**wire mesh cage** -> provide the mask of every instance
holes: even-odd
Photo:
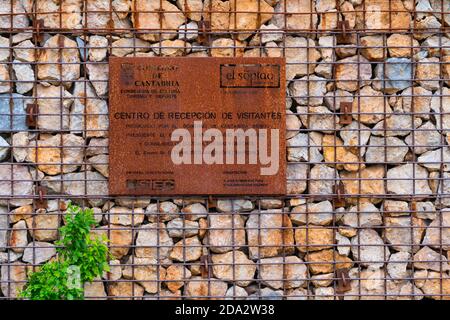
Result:
[[[27,274],[55,257],[59,231],[68,200],[93,209],[98,226],[91,232],[106,235],[111,253],[110,271],[85,286],[85,297],[91,299],[257,299],[348,300],[367,299],[406,300],[450,299],[450,150],[450,29],[450,1],[444,0],[136,0],[0,0],[0,231],[1,299],[16,299],[27,281]],[[108,195],[108,60],[110,56],[127,57],[286,57],[287,196],[270,198],[240,196],[227,198],[199,197],[112,197]]]

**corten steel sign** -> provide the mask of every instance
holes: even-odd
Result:
[[[281,195],[286,194],[285,115],[285,58],[110,58],[110,194],[117,195]]]

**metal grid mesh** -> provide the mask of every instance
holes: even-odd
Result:
[[[450,2],[429,0],[328,0],[233,0],[225,1],[105,0],[25,1],[1,0],[0,11],[0,231],[1,299],[15,298],[26,281],[26,273],[54,256],[54,245],[67,200],[93,208],[100,225],[94,232],[106,234],[115,260],[111,261],[111,271],[85,288],[86,297],[104,299],[178,299],[187,298],[268,299],[450,299],[449,262],[450,238],[449,119],[449,44]],[[172,56],[282,56],[287,58],[288,196],[276,199],[241,197],[234,199],[192,198],[114,198],[108,196],[108,56]]]

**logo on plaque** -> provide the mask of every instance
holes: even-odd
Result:
[[[110,194],[115,195],[280,195],[286,194],[285,113],[285,61],[281,58],[119,58],[112,57],[110,63]]]

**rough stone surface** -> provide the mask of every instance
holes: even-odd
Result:
[[[285,215],[280,214],[280,211],[271,210],[257,215],[250,215],[246,223],[247,238],[249,249],[249,253],[250,259],[255,259],[272,257],[284,254],[294,253],[294,233],[290,219]]]
[[[335,69],[336,75],[336,84],[337,88],[343,90],[352,92],[355,91],[362,85],[368,84],[370,79],[372,78],[372,69],[370,64],[368,60],[362,56],[353,56],[337,61]]]
[[[358,172],[342,172],[341,175],[342,181],[344,185],[345,194],[355,196],[361,196],[361,202],[368,201],[375,203],[381,202],[378,196],[385,194],[385,188],[383,179],[385,175],[384,167],[379,165],[369,166]],[[357,204],[357,198],[352,197],[347,199],[348,203]]]
[[[361,264],[365,266],[380,267],[384,265],[383,261],[387,261],[389,259],[390,253],[388,249],[385,249],[383,240],[374,229],[362,229],[351,241],[352,246],[351,251],[355,259],[361,261]]]
[[[332,247],[334,242],[333,235],[333,229],[325,227],[309,225],[307,230],[306,226],[295,228],[295,241],[297,248],[300,252],[305,252],[318,251]]]
[[[49,260],[56,254],[56,250],[54,245],[50,243],[44,242],[30,242],[25,249],[23,255],[22,260],[25,262],[35,264],[40,264]]]
[[[45,50],[39,56],[38,62],[40,63],[37,67],[37,77],[41,80],[53,81],[57,83],[63,82],[66,87],[70,85],[70,81],[74,81],[80,77],[80,65],[79,67],[80,59],[76,42],[62,35],[55,35],[46,41],[44,45]],[[57,63],[60,61],[64,63],[61,70]],[[62,49],[60,49],[60,42],[62,38]]]
[[[255,273],[256,269],[255,263],[251,260],[250,261],[244,252],[240,251],[236,251],[232,252],[228,252],[223,254],[218,254],[212,255],[212,261],[213,265],[212,268],[214,276],[219,279],[226,281],[233,281],[236,285],[245,287],[251,283]]]
[[[283,288],[283,283],[285,288],[290,289],[300,287],[304,284],[307,277],[307,268],[303,261],[296,256],[288,256],[286,257],[278,257],[261,259],[258,264],[258,269],[262,282],[274,289],[279,289]],[[278,279],[283,279],[286,281],[281,281]]]
[[[173,245],[173,240],[170,238],[164,223],[152,223],[140,226],[136,240],[136,245],[138,246],[136,249],[136,256],[145,258],[160,259],[162,260],[168,257]]]
[[[427,181],[428,173],[426,169],[418,165],[410,164],[405,164],[388,170],[387,175],[387,192],[393,194],[401,196],[409,196],[412,194],[422,197],[426,196],[432,193]],[[414,184],[410,181],[414,178]]]

